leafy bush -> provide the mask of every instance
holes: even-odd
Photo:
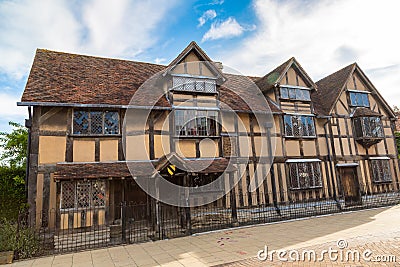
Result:
[[[25,191],[25,179],[28,132],[26,128],[20,124],[13,122],[8,123],[14,128],[10,133],[0,132],[0,192],[0,219],[16,220],[20,210],[26,206]]]
[[[18,212],[26,206],[24,177],[25,175],[25,170],[20,167],[14,167],[0,166],[0,219],[12,220],[16,221],[18,216]]]
[[[39,252],[40,244],[38,239],[35,233],[34,229],[27,227],[21,227],[18,229],[17,223],[2,219],[0,222],[0,251],[14,251],[20,259],[32,257]]]

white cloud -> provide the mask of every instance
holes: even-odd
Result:
[[[211,2],[210,5],[222,5],[224,2],[224,0],[215,0]]]
[[[395,30],[396,25],[400,25],[400,17],[397,13],[400,8],[400,2],[396,0],[371,1],[355,0],[338,0],[304,1],[290,0],[286,1],[270,0],[254,0],[253,5],[258,21],[257,30],[250,36],[242,41],[234,50],[223,52],[219,56],[226,65],[236,68],[247,74],[258,75],[265,74],[292,56],[296,57],[315,81],[355,61],[366,71],[372,81],[391,105],[400,103],[400,94],[396,92],[399,83],[399,68],[393,68],[386,71],[386,76],[373,70],[367,72],[366,69],[381,68],[400,64],[400,54],[398,50],[400,46],[400,37]]]
[[[203,15],[199,18],[198,19],[199,22],[198,27],[204,26],[203,25],[209,20],[210,20],[214,19],[217,15],[216,11],[214,10],[208,10],[203,13]]]
[[[213,40],[230,38],[240,36],[245,30],[236,20],[235,18],[231,17],[228,18],[228,19],[222,22],[214,22],[211,26],[211,27],[204,35],[202,39],[202,42],[209,40]]]
[[[0,93],[0,108],[1,120],[8,120],[6,121],[15,120],[20,121],[25,117],[27,116],[27,111],[26,107],[17,107],[16,104],[19,100],[20,101],[19,97],[5,93]]]
[[[155,34],[168,11],[174,7],[176,0],[169,1],[167,6],[163,0],[141,1],[120,0],[116,1],[100,0],[73,1],[69,0],[45,0],[37,1],[22,0],[18,1],[0,1],[0,53],[3,57],[0,61],[0,71],[18,79],[28,72],[36,47],[46,48],[55,50],[115,57],[131,58],[150,47],[157,41],[157,35]]]
[[[36,48],[44,48],[52,50],[131,59],[141,52],[149,48],[157,42],[159,28],[169,10],[173,8],[177,0],[169,1],[167,5],[163,0],[141,1],[119,0],[115,1],[101,0],[88,0],[82,1],[74,0],[44,0],[38,1],[20,0],[16,1],[6,0],[0,2],[0,74],[4,76],[3,80],[7,80],[19,85],[10,89],[5,86],[0,87],[0,112],[3,121],[13,120],[20,121],[26,116],[26,108],[17,107],[16,102],[20,100],[20,95],[23,88],[22,84],[29,71]]]
[[[164,58],[157,58],[154,60],[155,64],[162,64],[166,62],[166,59]]]

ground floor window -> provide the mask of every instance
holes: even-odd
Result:
[[[70,209],[93,208],[99,207],[105,207],[105,181],[69,181],[61,183],[61,210]]]
[[[322,186],[321,173],[321,168],[319,160],[302,161],[292,160],[287,161],[288,166],[290,183],[290,189],[305,189],[318,188]]]
[[[377,183],[382,182],[391,182],[392,180],[390,168],[389,159],[371,159],[371,165],[373,181]]]

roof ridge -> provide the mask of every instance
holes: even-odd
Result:
[[[68,52],[51,50],[50,49],[38,48],[37,47],[36,52],[45,52],[43,53],[49,52],[54,53],[67,55],[84,57],[93,58],[110,60],[123,61],[138,63],[145,64],[153,65],[163,67],[167,67],[167,65],[160,64],[142,61],[135,60],[129,59],[125,59],[110,57],[99,56],[82,54]]]

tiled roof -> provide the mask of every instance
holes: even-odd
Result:
[[[133,95],[143,82],[152,76],[165,68],[165,66],[147,63],[80,55],[70,54],[38,49],[31,70],[24,93],[22,97],[22,102],[44,102],[67,103],[115,105],[128,105]],[[144,103],[137,103],[145,105],[154,94],[151,92],[142,94],[141,99]],[[162,106],[169,106],[168,102],[164,97],[158,101],[157,105]]]
[[[133,104],[139,106],[152,106],[156,102],[156,106],[169,108],[170,104],[162,91],[155,92],[163,88],[146,88],[135,95],[135,103],[130,103],[133,96],[144,82],[159,72],[165,70],[166,66],[148,63],[80,55],[38,49],[30,73],[21,101],[25,102],[70,104],[115,105],[126,105]],[[264,110],[259,97],[248,94],[245,89],[250,80],[243,76],[223,74],[228,79],[221,88],[220,95],[221,101],[229,105],[231,109],[241,111],[250,111],[247,104],[240,100],[240,95],[252,100],[252,107]],[[268,101],[273,112],[281,112],[277,107]],[[162,95],[160,99],[156,98]]]
[[[129,177],[133,175],[130,172],[126,162],[96,162],[94,163],[60,163],[56,165],[56,170],[54,176],[54,178],[58,180],[69,179],[92,179]],[[151,165],[145,162],[133,162],[131,166],[134,174],[134,176],[145,176],[152,172],[154,168],[151,168]]]
[[[380,113],[374,111],[369,108],[359,107],[357,107],[354,111],[352,115],[352,117],[381,117],[384,116]]]
[[[288,60],[280,65],[270,72],[256,81],[255,82],[257,85],[263,92],[273,88],[280,78],[287,67],[294,59],[294,57],[293,57]]]
[[[220,88],[220,93],[221,109],[229,109],[245,111],[265,111],[265,98],[259,90],[259,95],[253,93],[258,91],[254,82],[253,81],[255,77],[249,78],[241,75],[225,74],[227,80]],[[267,102],[272,112],[278,113],[282,112],[281,111],[276,104],[275,106],[272,101],[267,97]]]
[[[157,161],[152,162],[146,161],[107,162],[61,163],[56,164],[56,170],[54,176],[55,180],[74,179],[97,179],[116,178],[136,176],[137,177],[142,177],[151,176],[160,165],[160,161],[162,161],[166,158],[164,156]],[[229,162],[229,160],[224,158],[208,159],[182,159],[183,164],[188,172],[205,173],[220,173],[227,171],[231,172],[236,170]],[[176,164],[179,168],[179,164],[175,161],[171,160],[171,164]]]
[[[353,72],[356,64],[354,63],[322,79],[316,83],[319,89],[315,93],[315,90],[311,95],[312,101],[313,101],[316,112],[321,115],[329,115],[329,114],[339,95],[346,83],[351,73]]]

